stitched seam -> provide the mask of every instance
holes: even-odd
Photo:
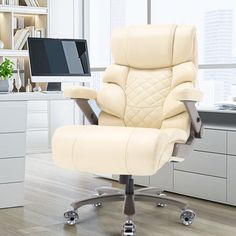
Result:
[[[134,128],[129,136],[128,140],[126,144],[125,151],[125,162],[126,168],[128,173],[130,173],[128,166],[127,154],[129,143],[131,139],[132,135],[133,136],[135,130]]]
[[[128,67],[128,71],[126,79],[125,88],[125,109],[123,119],[125,126],[127,126],[127,124],[125,120],[125,119],[127,112],[128,103],[127,100],[128,100],[127,95],[127,85],[128,77],[130,73],[130,69],[132,68]]]
[[[172,46],[172,54],[171,52],[172,56],[172,66],[171,66],[173,70],[173,65],[174,51],[175,40],[177,27],[176,24],[173,30],[173,32],[172,39],[173,37]]]
[[[129,46],[128,39],[128,35],[130,31],[130,30],[128,27],[126,30],[126,35],[125,44],[126,48],[125,55],[127,63],[127,66],[130,67],[130,64],[128,58],[128,52]]]
[[[75,161],[74,163],[75,159],[75,149],[74,151],[75,147],[76,143],[77,145],[78,140],[81,135],[82,132],[83,134],[84,130],[85,127],[82,126],[82,130],[79,131],[74,141],[73,140],[72,149],[72,160],[74,165]]]
[[[156,160],[158,151],[157,152],[159,143],[159,138],[160,134],[159,134],[156,139],[155,152],[153,160],[153,167],[157,168],[155,164],[156,164],[158,163],[154,163],[158,161]],[[159,159],[158,166],[159,168],[159,163],[160,161]]]
[[[72,147],[72,161],[73,165],[75,163],[74,160],[75,162],[74,158],[75,160],[74,156],[75,152],[74,154],[75,150],[74,152],[75,146],[75,145],[77,142],[77,136],[73,142]]]
[[[174,65],[173,65],[174,51],[175,40],[176,34],[177,26],[175,26],[173,37],[172,46],[172,63],[171,70],[172,74],[171,85],[171,89],[173,86],[173,69]]]

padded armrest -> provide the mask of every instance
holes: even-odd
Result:
[[[173,95],[174,96],[176,100],[181,101],[192,101],[199,102],[201,101],[203,97],[203,93],[199,90],[195,88],[187,88],[183,89],[179,89],[174,92]]]
[[[75,86],[71,87],[65,88],[64,92],[64,96],[65,98],[78,99],[95,99],[97,98],[97,94],[96,90],[89,88],[81,86]]]
[[[201,138],[202,136],[203,129],[203,125],[200,117],[195,105],[195,102],[198,102],[202,100],[203,96],[202,92],[199,90],[195,88],[186,88],[182,89],[179,89],[174,92],[173,95],[174,96],[176,100],[183,102],[185,106],[191,120],[192,126],[194,133],[194,137],[197,138]]]

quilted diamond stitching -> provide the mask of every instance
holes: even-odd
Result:
[[[163,104],[167,95],[168,95],[170,91],[171,81],[171,70],[167,69],[159,70],[148,71],[131,69],[128,76],[125,90],[127,99],[127,104],[124,119],[126,125],[129,126],[145,127],[160,128],[162,121],[162,112]]]

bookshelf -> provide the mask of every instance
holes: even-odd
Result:
[[[14,62],[15,66],[18,64],[20,65],[20,70],[25,72],[21,75],[22,83],[22,92],[29,77],[28,58],[28,53],[27,46],[25,42],[28,34],[33,37],[48,37],[49,7],[49,0],[32,0],[28,1],[22,0],[0,0],[0,39],[4,44],[4,48],[0,50],[0,62],[4,60],[6,57],[10,59]],[[17,40],[16,33],[17,31],[26,29],[27,27],[28,31],[25,37],[21,37],[20,41],[18,37],[18,41],[22,43],[16,44]],[[37,2],[37,6],[28,6],[29,2]]]
[[[27,60],[28,56],[28,50],[16,50],[6,49],[2,49],[1,51],[0,49],[0,53],[1,57],[18,58],[26,58]]]

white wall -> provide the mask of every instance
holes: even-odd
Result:
[[[74,36],[74,1],[79,1],[77,0],[65,0],[67,1],[61,0],[50,0],[49,9],[49,36],[52,37],[56,37],[73,38]]]

